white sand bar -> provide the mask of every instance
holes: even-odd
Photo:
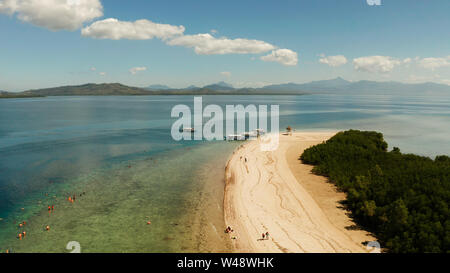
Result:
[[[235,252],[311,252],[315,253],[334,252],[368,252],[362,242],[375,240],[365,231],[351,228],[354,224],[338,201],[345,199],[345,194],[336,191],[335,186],[327,182],[326,178],[311,173],[312,166],[302,164],[298,159],[304,149],[320,143],[332,137],[336,132],[299,132],[290,136],[280,135],[280,142],[277,150],[272,152],[260,151],[260,140],[248,141],[235,151],[227,165],[226,174],[226,183],[224,205],[225,223],[234,230],[230,235],[234,248]],[[264,232],[269,232],[269,239],[261,240]]]

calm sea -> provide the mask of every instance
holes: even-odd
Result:
[[[223,195],[223,170],[227,159],[238,143],[173,141],[169,133],[174,119],[170,117],[172,107],[178,104],[193,105],[193,96],[153,96],[123,97],[109,96],[104,97],[56,97],[0,100],[0,252],[9,248],[18,252],[70,252],[65,247],[70,240],[79,242],[83,252],[162,252],[229,251],[229,245],[223,233],[222,199]],[[397,145],[402,151],[433,157],[440,154],[450,154],[450,96],[411,96],[407,97],[367,95],[306,95],[302,96],[203,96],[203,104],[280,105],[280,124],[282,129],[289,125],[298,130],[339,130],[350,129],[375,130],[383,133],[391,148]],[[20,241],[15,237],[22,230],[27,230],[27,239]],[[54,213],[48,213],[47,205],[55,205]],[[68,195],[77,197],[73,204],[67,201]],[[21,221],[28,221],[24,229],[17,228]],[[44,231],[47,224],[52,228],[49,232]]]

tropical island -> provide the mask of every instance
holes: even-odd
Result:
[[[401,153],[399,148],[394,147],[392,151],[387,151],[388,146],[381,133],[350,130],[339,133],[324,143],[307,149],[300,157],[304,163],[315,165],[312,172],[328,177],[331,182],[336,184],[338,189],[347,193],[347,198],[344,204],[350,209],[355,220],[369,230],[374,232],[382,245],[386,247],[389,252],[404,253],[447,252],[450,248],[450,212],[448,206],[450,202],[450,156],[438,156],[433,160],[427,157]]]

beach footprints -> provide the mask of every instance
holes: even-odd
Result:
[[[371,241],[367,243],[366,248],[367,249],[369,253],[381,253],[381,246],[379,242],[377,241]]]
[[[71,250],[70,253],[81,253],[81,246],[79,242],[75,241],[71,241],[67,243],[66,248],[67,250]]]

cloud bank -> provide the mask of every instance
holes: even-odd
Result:
[[[345,64],[348,62],[346,57],[342,55],[337,55],[335,56],[321,56],[323,57],[319,59],[319,62],[323,64],[326,64],[332,67],[337,67]]]
[[[98,21],[97,21],[86,27],[81,30],[82,36],[98,39],[105,39],[118,40],[122,39],[137,40],[146,40],[156,38],[164,40],[177,35],[182,35],[185,30],[184,26],[175,26],[167,24],[163,24],[155,23],[151,21],[143,19],[132,22],[120,21],[114,18],[110,18]]]
[[[435,57],[424,58],[418,61],[421,67],[435,71],[434,70],[439,68],[444,67],[450,66],[450,56],[448,56],[446,57],[435,58]]]
[[[278,50],[274,50],[269,54],[265,56],[260,57],[261,60],[268,62],[277,62],[286,66],[293,66],[297,65],[298,61],[298,54],[295,52],[291,50],[287,49],[276,49]]]
[[[118,40],[122,39],[137,40],[147,40],[155,38],[163,40],[167,44],[171,46],[180,46],[193,49],[196,54],[201,55],[249,54],[260,54],[272,51],[269,55],[261,57],[261,60],[268,61],[278,62],[284,65],[291,66],[297,65],[298,59],[297,53],[288,49],[279,49],[274,45],[260,40],[240,38],[232,39],[225,37],[215,37],[209,33],[204,33],[189,35],[184,34],[185,30],[185,26],[177,26],[166,24],[155,23],[151,21],[143,19],[134,22],[120,21],[114,18],[110,18],[95,22],[81,30],[82,36],[98,39],[105,39]]]
[[[200,55],[207,55],[240,54],[255,54],[267,52],[275,48],[276,47],[263,41],[238,38],[239,39],[216,38],[210,34],[197,34],[195,35],[185,35],[173,38],[167,42],[170,45],[183,46],[189,48],[193,48],[196,53]]]
[[[96,18],[103,16],[103,7],[99,0],[4,0],[0,2],[0,13],[3,13],[11,15],[16,15],[19,20],[30,23],[37,26],[46,28],[54,31],[65,30],[73,31],[81,28],[83,24],[91,21]]]
[[[129,72],[133,75],[137,74],[139,72],[148,70],[147,69],[147,67],[134,67],[130,69]]]
[[[297,66],[298,58],[297,52],[287,49],[280,49],[276,46],[264,41],[252,39],[240,38],[233,39],[225,37],[213,37],[217,30],[213,30],[209,33],[204,33],[189,35],[184,34],[186,27],[157,23],[144,19],[133,21],[121,21],[115,18],[109,18],[96,21],[85,27],[83,25],[103,16],[103,7],[100,0],[0,0],[0,13],[16,15],[19,20],[55,31],[62,30],[68,30],[72,31],[81,28],[81,36],[99,39],[121,40],[119,39],[140,40],[159,39],[172,46],[181,46],[193,49],[198,55],[250,54],[260,54],[271,52],[270,54],[259,58],[264,61],[277,62],[287,66]]]
[[[359,71],[375,73],[387,73],[393,70],[395,66],[402,64],[400,60],[392,57],[386,56],[369,56],[365,57],[355,58],[353,61],[353,65],[355,70]]]

